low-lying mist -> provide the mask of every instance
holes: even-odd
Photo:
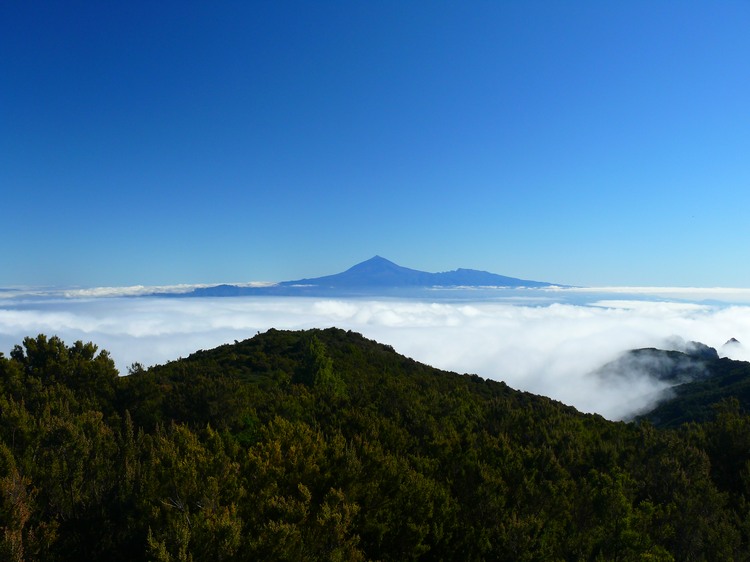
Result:
[[[627,300],[533,305],[491,301],[430,302],[426,300],[342,299],[249,297],[178,299],[146,298],[44,299],[0,302],[0,351],[7,352],[26,337],[41,333],[57,335],[69,344],[77,340],[91,341],[110,352],[123,375],[134,361],[149,366],[186,356],[195,351],[245,339],[270,328],[299,329],[334,326],[359,332],[367,337],[393,346],[398,352],[435,367],[504,381],[511,387],[552,397],[586,412],[596,412],[610,419],[624,419],[647,406],[669,385],[635,365],[610,377],[596,371],[628,350],[645,347],[679,348],[681,342],[696,340],[717,348],[720,354],[747,361],[750,356],[741,344],[721,348],[729,338],[750,342],[750,306],[719,306],[681,302]]]

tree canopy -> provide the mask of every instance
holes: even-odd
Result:
[[[0,557],[4,560],[158,560],[162,561],[319,560],[742,560],[750,558],[750,421],[735,402],[724,402],[710,422],[686,424],[677,429],[658,429],[649,423],[612,422],[490,380],[432,369],[356,333],[330,329],[299,332],[274,331],[149,369],[134,365],[129,376],[119,376],[109,355],[91,343],[67,345],[55,337],[27,338],[0,362]]]

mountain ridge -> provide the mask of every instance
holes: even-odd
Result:
[[[750,412],[750,363],[720,356],[716,349],[699,342],[692,341],[684,344],[680,350],[674,349],[643,348],[626,351],[616,359],[596,369],[592,374],[606,384],[615,384],[630,377],[636,373],[664,386],[651,395],[650,404],[634,414],[628,421],[642,422],[646,421],[660,428],[675,428],[686,423],[704,423],[714,420],[723,403],[735,403],[740,412]]]

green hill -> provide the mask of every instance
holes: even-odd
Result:
[[[56,338],[28,338],[0,361],[0,560],[290,560],[742,560],[750,557],[749,500],[750,421],[727,403],[714,421],[673,431],[642,424],[614,423],[543,397],[516,391],[502,383],[433,369],[352,332],[332,329],[297,332],[272,331],[147,370],[134,364],[128,377],[119,377],[110,358],[91,344],[67,345]]]

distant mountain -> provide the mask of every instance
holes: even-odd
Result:
[[[457,287],[475,288],[480,287],[536,288],[554,286],[552,283],[515,278],[472,269],[459,269],[446,272],[432,273],[406,268],[379,256],[375,256],[340,273],[321,277],[286,281],[271,286],[257,287],[247,287],[232,285],[220,285],[213,287],[200,288],[181,296],[301,295],[329,294],[334,291],[353,293],[379,294],[399,289],[412,289],[442,287],[448,288]]]
[[[358,264],[341,273],[322,277],[283,282],[279,285],[284,286],[314,285],[319,287],[340,288],[381,287],[402,287],[467,286],[533,287],[550,286],[550,283],[519,279],[477,270],[463,269],[439,273],[429,273],[400,266],[380,256],[376,256],[368,260]]]

